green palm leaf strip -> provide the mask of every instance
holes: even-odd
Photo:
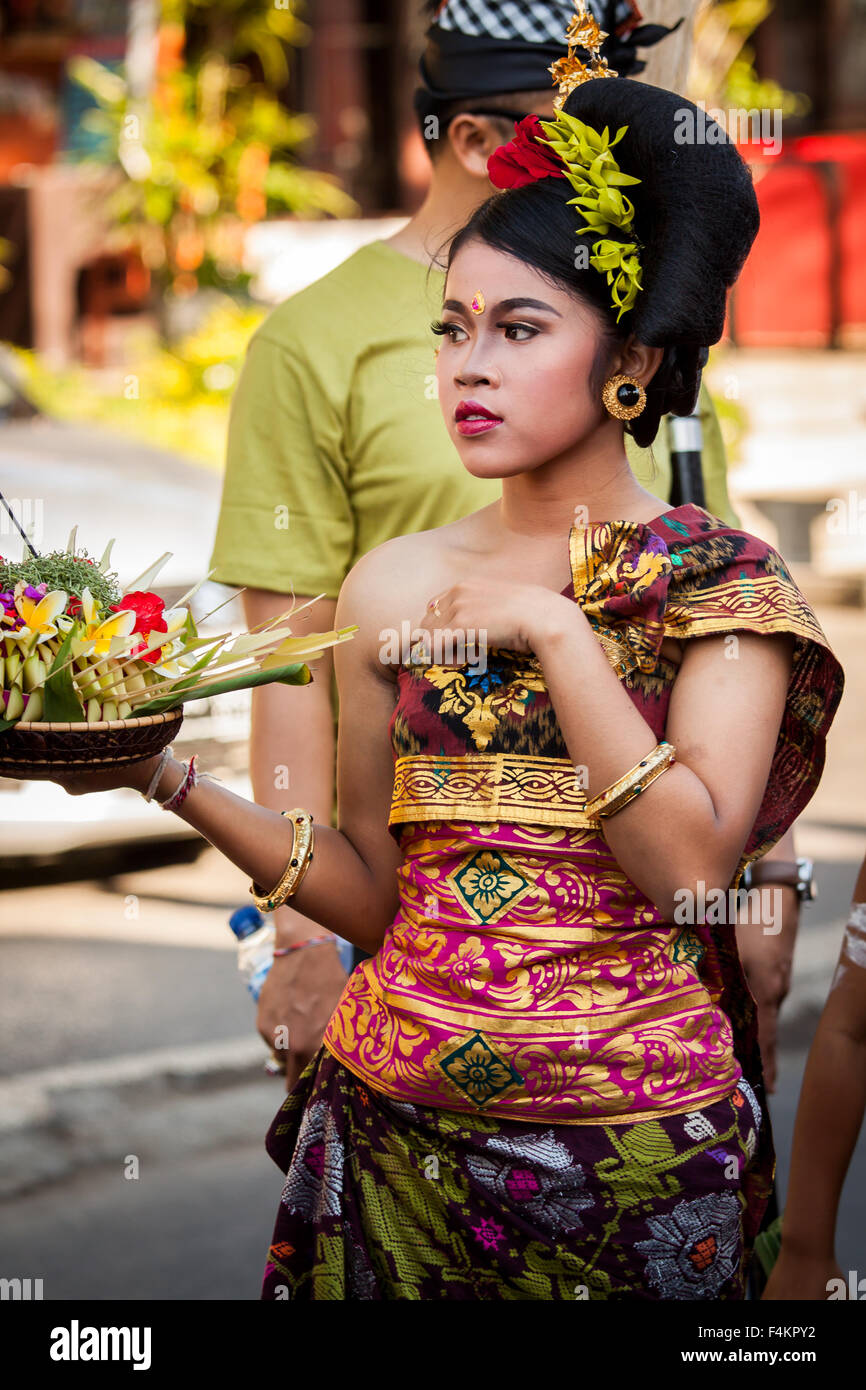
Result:
[[[209,685],[198,686],[193,689],[183,689],[178,684],[168,695],[135,705],[135,717],[144,714],[158,714],[194,699],[201,699],[276,682],[291,685],[303,685],[312,682],[312,673],[304,663],[294,663],[289,665],[253,672],[246,672]]]
[[[67,660],[75,628],[70,628],[59,649],[44,684],[44,700],[42,717],[45,722],[85,722],[85,712],[80,699],[75,690],[72,678],[72,669]]]

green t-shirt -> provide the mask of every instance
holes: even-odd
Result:
[[[382,241],[374,241],[275,309],[253,335],[232,404],[221,508],[211,562],[216,582],[302,595],[337,597],[346,573],[362,555],[392,537],[443,526],[501,497],[501,480],[473,478],[465,469],[447,431],[436,396],[434,349],[437,342],[428,325],[440,315],[444,273],[428,269]],[[702,387],[700,405],[704,442],[706,509],[736,526],[727,493],[724,447],[709,393]],[[670,463],[665,428],[661,428],[651,451],[639,449],[626,435],[626,453],[640,483],[666,502],[670,492]]]

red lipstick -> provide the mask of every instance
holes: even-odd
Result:
[[[476,401],[462,401],[457,405],[454,416],[458,431],[462,435],[469,436],[486,432],[502,422],[502,418],[496,415]]]

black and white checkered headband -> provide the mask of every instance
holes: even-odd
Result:
[[[556,42],[562,44],[564,53],[566,28],[576,12],[573,0],[550,0],[540,3],[535,0],[447,0],[436,16],[435,22],[441,29],[478,37],[485,36],[501,40],[519,40],[529,43]],[[611,6],[602,0],[586,0],[587,8],[604,27],[604,22],[610,23],[612,18],[617,28],[627,20],[635,20],[635,7],[626,0],[619,0],[611,17]]]
[[[437,10],[434,5],[419,66],[421,85],[414,92],[415,111],[422,122],[454,100],[553,88],[549,66],[567,53],[566,28],[576,12],[571,0],[447,0]],[[673,30],[662,25],[645,25],[635,0],[588,0],[588,4],[607,36],[600,51],[611,67],[622,76],[634,76],[646,67],[637,50],[655,45]]]

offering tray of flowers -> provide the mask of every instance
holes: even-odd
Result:
[[[151,586],[172,552],[167,552],[124,587],[111,567],[112,539],[98,562],[77,546],[74,527],[65,550],[39,555],[21,531],[29,551],[19,562],[0,557],[0,776],[44,780],[63,773],[134,763],[161,751],[178,734],[186,702],[270,683],[307,684],[313,679],[307,662],[355,634],[358,625],[295,637],[287,621],[315,600],[291,608],[249,631],[201,635],[188,604],[211,575],[206,576],[169,609]],[[224,603],[199,620],[202,626]]]

